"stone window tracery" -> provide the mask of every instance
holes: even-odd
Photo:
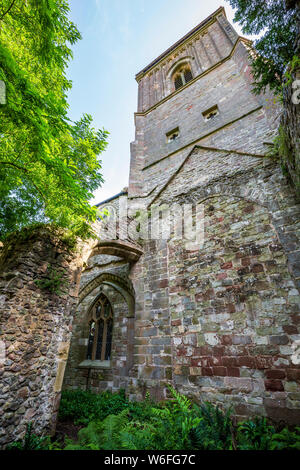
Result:
[[[111,356],[113,321],[113,312],[109,300],[102,293],[98,300],[94,306],[90,314],[89,331],[87,354],[86,360],[94,360],[105,361],[110,360]]]

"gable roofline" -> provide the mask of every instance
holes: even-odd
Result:
[[[161,195],[169,185],[182,169],[193,153],[197,149],[199,149],[207,151],[224,153],[229,154],[233,154],[241,156],[250,156],[250,157],[263,159],[264,158],[269,158],[267,154],[258,154],[252,153],[231,149],[226,149],[215,147],[206,146],[199,144],[195,144],[177,168],[164,184],[161,187],[152,200],[147,204],[147,210],[151,208],[151,206]]]
[[[215,17],[222,12],[227,19],[225,8],[221,6],[207,18],[201,22],[180,39],[176,42],[164,52],[155,59],[148,65],[139,72],[137,73],[135,77],[137,81],[148,71],[164,58],[168,55],[180,45],[182,44],[205,26],[211,21],[215,19]]]

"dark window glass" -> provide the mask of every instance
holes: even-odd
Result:
[[[111,356],[113,326],[113,315],[111,306],[107,298],[103,294],[101,296],[96,304],[93,308],[91,313],[91,317],[88,343],[87,354],[87,359],[92,360],[109,360]]]

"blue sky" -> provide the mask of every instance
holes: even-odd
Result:
[[[70,117],[76,121],[84,112],[93,115],[95,128],[106,128],[110,133],[108,150],[102,154],[104,185],[94,193],[94,203],[99,202],[117,193],[128,185],[130,154],[130,142],[134,140],[134,115],[137,105],[137,84],[134,76],[138,72],[191,29],[207,17],[221,5],[225,6],[228,19],[232,22],[233,11],[227,2],[218,0],[70,0],[71,16],[84,38],[73,47],[74,58],[69,67],[68,76],[73,82],[73,87],[69,95]],[[241,34],[240,28],[235,24],[235,28]]]

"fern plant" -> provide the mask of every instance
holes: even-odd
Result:
[[[245,422],[239,423],[237,431],[237,435],[238,447],[241,450],[270,450],[271,448],[272,437],[276,431],[273,426],[268,425],[266,417],[256,417],[256,419]]]
[[[233,433],[233,427],[231,417],[232,412],[231,408],[224,412],[217,406],[213,406],[211,403],[207,402],[199,406],[194,404],[194,413],[202,418],[198,426],[191,430],[191,434],[190,437],[193,449],[202,450],[217,450],[230,449],[234,448],[234,445],[232,437]]]
[[[295,431],[291,431],[285,427],[280,433],[276,433],[272,435],[270,447],[271,450],[300,450],[300,427],[295,427]]]
[[[128,422],[128,410],[123,410],[120,414],[107,416],[102,422],[91,422],[87,427],[80,430],[78,434],[78,443],[69,442],[65,448],[67,450],[120,450],[122,446],[120,435],[121,432]]]

